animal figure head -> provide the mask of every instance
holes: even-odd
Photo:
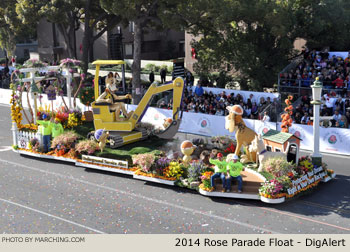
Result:
[[[260,134],[256,136],[255,137],[251,144],[249,148],[250,148],[250,151],[257,152],[259,153],[265,149],[265,145],[263,141],[262,137]]]
[[[165,129],[169,127],[173,121],[171,118],[168,118],[164,119],[163,127],[165,128]]]
[[[230,133],[234,132],[238,122],[242,121],[243,108],[239,105],[236,105],[232,106],[228,106],[225,108],[229,111],[229,115],[225,117],[225,128],[228,129]]]

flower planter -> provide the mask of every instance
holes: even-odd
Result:
[[[85,111],[84,114],[85,117],[85,121],[89,122],[93,121],[93,112],[91,111]]]
[[[133,174],[133,178],[146,181],[153,182],[161,184],[164,184],[173,186],[175,185],[175,181],[173,180],[168,180],[152,177],[145,176]]]
[[[112,172],[122,174],[133,175],[134,172],[131,170],[124,169],[120,169],[117,167],[108,167],[100,165],[95,164],[91,164],[85,163],[78,161],[76,161],[75,164],[76,166],[88,168],[95,169]]]
[[[285,197],[279,198],[274,198],[276,199],[271,198],[267,198],[263,196],[260,196],[260,200],[263,202],[271,204],[279,204],[284,202],[285,201]]]
[[[327,182],[331,180],[333,178],[329,176],[328,176],[326,177],[321,181],[323,182]]]
[[[323,178],[322,182],[327,182],[335,178],[336,176],[335,172],[334,174],[333,172],[332,174]]]
[[[58,160],[62,161],[75,163],[76,161],[75,159],[63,157],[64,156],[56,156],[48,154],[42,153],[36,153],[24,150],[17,150],[16,152],[20,153],[21,154],[36,157],[50,159]]]
[[[199,187],[199,193],[206,196],[215,197],[233,198],[252,199],[259,200],[260,198],[261,197],[257,194],[244,193],[232,192],[220,192],[214,191],[210,192],[202,189]]]

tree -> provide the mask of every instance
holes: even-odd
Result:
[[[22,25],[21,20],[17,17],[16,10],[16,0],[2,0],[0,3],[0,47],[6,49],[8,55],[14,55],[15,47],[16,49],[16,44],[22,40],[35,37],[35,29],[28,25]]]
[[[67,49],[68,55],[71,58],[77,58],[76,51],[75,33],[82,23],[84,24],[83,47],[83,70],[86,74],[88,67],[88,62],[93,60],[93,43],[108,30],[113,28],[120,20],[118,16],[105,12],[100,6],[99,1],[85,0],[18,0],[17,8],[17,12],[24,23],[31,24],[38,23],[41,18],[45,18],[50,22],[56,24],[65,41]]]
[[[86,0],[84,4],[84,12],[83,19],[84,25],[83,48],[83,64],[84,62],[83,69],[84,73],[87,73],[88,67],[88,62],[93,60],[93,45],[96,40],[102,36],[105,32],[114,28],[118,23],[122,21],[122,16],[112,14],[105,11],[101,6],[99,1]]]
[[[201,40],[192,43],[196,50],[198,62],[196,66],[197,71],[208,72],[218,69],[225,68],[229,63],[234,68],[241,79],[249,85],[247,88],[262,91],[264,86],[271,87],[276,80],[277,74],[288,64],[288,60],[296,54],[293,48],[293,43],[296,37],[294,18],[291,5],[286,1],[271,1],[259,0],[255,1],[223,0],[219,0],[214,3],[207,0],[200,0],[193,3],[198,9],[194,14],[183,12],[184,19],[189,25],[189,32],[195,35],[201,35]]]
[[[322,50],[325,47],[329,47],[333,51],[339,51],[348,50],[350,37],[349,29],[350,21],[350,2],[346,0],[324,0],[320,1],[312,0],[305,0],[303,1],[294,1],[294,8],[295,18],[297,22],[299,35],[307,41],[307,47],[309,48]]]

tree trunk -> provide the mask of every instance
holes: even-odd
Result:
[[[142,96],[141,93],[141,57],[142,35],[142,29],[141,22],[139,21],[135,21],[134,28],[134,49],[133,54],[132,75],[132,88],[133,104],[138,104],[140,101]]]
[[[83,65],[82,69],[84,74],[87,74],[89,61],[89,53],[90,45],[91,31],[89,23],[90,23],[91,14],[90,12],[91,0],[87,0],[89,1],[86,1],[85,10],[85,18],[84,27],[83,44],[82,42],[83,49],[83,53],[82,57]]]
[[[56,32],[56,24],[54,23],[52,23],[52,28],[53,42],[53,46],[54,48],[58,46]],[[53,59],[55,63],[56,63],[58,59],[57,54],[53,49]]]
[[[69,33],[71,29],[69,27],[67,32],[67,27],[60,23],[58,23],[57,26],[60,32],[63,36],[66,44],[67,46],[68,57],[70,58],[74,58],[74,50],[72,46],[73,42],[73,38],[70,33]],[[74,31],[74,26],[73,29]]]

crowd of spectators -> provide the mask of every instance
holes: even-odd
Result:
[[[350,96],[350,51],[345,59],[339,56],[333,55],[330,57],[328,50],[326,49],[320,52],[314,50],[310,51],[305,48],[304,55],[304,59],[298,64],[296,68],[293,68],[286,72],[280,74],[280,83],[282,91],[286,91],[296,92],[299,86],[301,95],[311,94],[311,89],[310,87],[317,77],[319,77],[319,81],[321,81],[323,85],[323,89],[327,92],[335,91],[338,96],[345,98]]]
[[[276,111],[280,108],[280,104],[275,97],[272,101],[270,97],[265,98],[261,96],[258,102],[252,93],[246,100],[238,93],[235,95],[233,92],[229,94],[224,91],[219,94],[213,94],[210,90],[210,92],[205,91],[202,86],[198,83],[194,91],[192,91],[192,88],[185,88],[184,94],[183,105],[183,109],[185,112],[202,113],[213,115],[225,116],[228,115],[228,111],[226,109],[227,106],[237,105],[241,105],[244,110],[243,118],[256,119],[262,119],[264,109],[269,108],[269,111]],[[166,109],[172,109],[172,99],[167,104],[164,100],[159,103],[158,107]],[[276,120],[276,115],[279,113],[269,113],[271,121]]]
[[[333,55],[331,57],[327,49],[319,52],[315,50],[310,51],[306,48],[303,53],[303,60],[294,68],[290,69],[280,75],[280,83],[282,92],[300,93],[301,97],[301,101],[294,109],[293,117],[294,123],[298,123],[312,125],[313,109],[310,103],[310,97],[312,93],[311,86],[318,76],[323,85],[323,95],[321,99],[322,103],[320,113],[320,115],[329,119],[331,127],[349,128],[350,120],[350,104],[349,100],[350,96],[350,51],[345,58]]]
[[[349,128],[350,120],[350,99],[348,98],[345,99],[341,97],[332,97],[336,95],[335,93],[327,93],[320,98],[322,102],[320,110],[320,116],[325,118],[321,121],[328,121],[331,123],[328,125],[323,124],[324,126],[328,126],[342,128]],[[293,119],[293,123],[311,125],[313,124],[312,118],[313,116],[313,105],[309,102],[311,101],[310,97],[305,95],[301,98],[301,102],[295,106],[292,117]]]

